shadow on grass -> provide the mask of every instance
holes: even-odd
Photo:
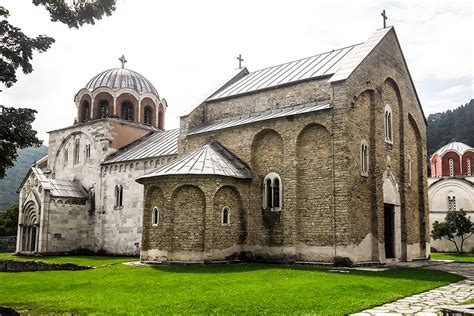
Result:
[[[439,271],[410,268],[394,268],[384,271],[373,272],[371,271],[360,271],[352,269],[347,269],[350,273],[342,273],[338,271],[346,269],[336,268],[311,267],[305,266],[298,266],[279,264],[249,263],[240,263],[236,264],[223,264],[201,265],[169,265],[153,266],[152,269],[170,273],[203,274],[243,273],[266,270],[289,270],[315,272],[322,273],[335,274],[360,277],[375,277],[427,281],[433,281],[456,282],[465,278],[450,273]]]

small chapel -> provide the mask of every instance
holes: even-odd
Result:
[[[165,130],[166,101],[145,77],[125,67],[125,58],[121,57],[122,67],[106,70],[93,77],[74,97],[77,113],[76,124],[49,133],[49,155],[33,165],[20,187],[20,210],[17,253],[62,253],[83,249],[114,254],[139,254],[142,262],[282,261],[287,262],[333,262],[342,256],[357,264],[428,258],[430,250],[426,166],[426,120],[394,28],[385,27],[376,31],[364,42],[255,71],[239,66],[221,85],[181,116],[178,129]]]

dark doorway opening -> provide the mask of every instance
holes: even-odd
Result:
[[[385,254],[386,258],[395,258],[394,243],[394,234],[395,230],[394,219],[394,205],[390,204],[384,204],[384,228],[385,250]]]

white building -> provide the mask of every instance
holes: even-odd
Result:
[[[474,178],[473,174],[474,154],[474,149],[465,144],[458,142],[451,142],[434,153],[431,158],[431,176],[428,180],[429,190],[428,188],[430,217],[430,228],[432,229],[434,221],[443,222],[448,212],[462,209],[466,211],[474,222]],[[444,239],[436,241],[432,239],[431,246],[434,250],[442,252],[455,252],[456,249],[453,243]],[[473,252],[474,250],[474,237],[472,237],[465,242],[463,250]]]
[[[143,200],[143,187],[134,180],[160,165],[166,163],[175,157],[177,152],[178,130],[163,131],[167,104],[150,82],[141,75],[123,67],[103,71],[93,78],[75,96],[77,115],[76,123],[69,127],[49,132],[49,142],[48,155],[33,165],[19,188],[20,206],[17,253],[51,253],[68,252],[81,249],[119,254],[138,254],[141,240]]]

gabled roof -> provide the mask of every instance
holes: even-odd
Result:
[[[127,161],[136,160],[154,157],[164,156],[177,154],[178,141],[179,133],[179,129],[174,129],[170,130],[150,133],[130,144],[120,149],[115,153],[107,157],[103,164],[113,163]]]
[[[230,85],[226,88],[208,98],[207,101],[215,100],[269,88],[296,82],[328,76],[334,74],[344,63],[345,57],[352,51],[363,45],[362,43],[319,54],[309,57],[251,72],[236,82]]]
[[[140,180],[162,176],[179,175],[213,175],[247,179],[251,178],[250,171],[248,167],[230,152],[217,142],[212,142],[201,147],[196,150],[165,165],[135,180],[140,183]]]
[[[449,143],[446,145],[437,150],[432,156],[436,155],[443,156],[446,152],[451,151],[457,152],[458,154],[463,155],[465,151],[470,150],[474,150],[474,148],[471,147],[463,143],[454,141],[454,142]]]
[[[67,180],[62,180],[50,179],[45,176],[40,168],[35,167],[31,167],[17,191],[18,193],[23,186],[25,182],[29,177],[32,172],[44,190],[49,190],[51,196],[56,197],[63,197],[84,199],[88,199],[88,194],[79,182]]]
[[[311,103],[300,105],[274,109],[261,112],[253,113],[236,117],[228,118],[224,119],[200,126],[190,131],[188,135],[198,134],[213,131],[234,127],[257,122],[279,118],[313,112],[332,108],[329,103]]]

